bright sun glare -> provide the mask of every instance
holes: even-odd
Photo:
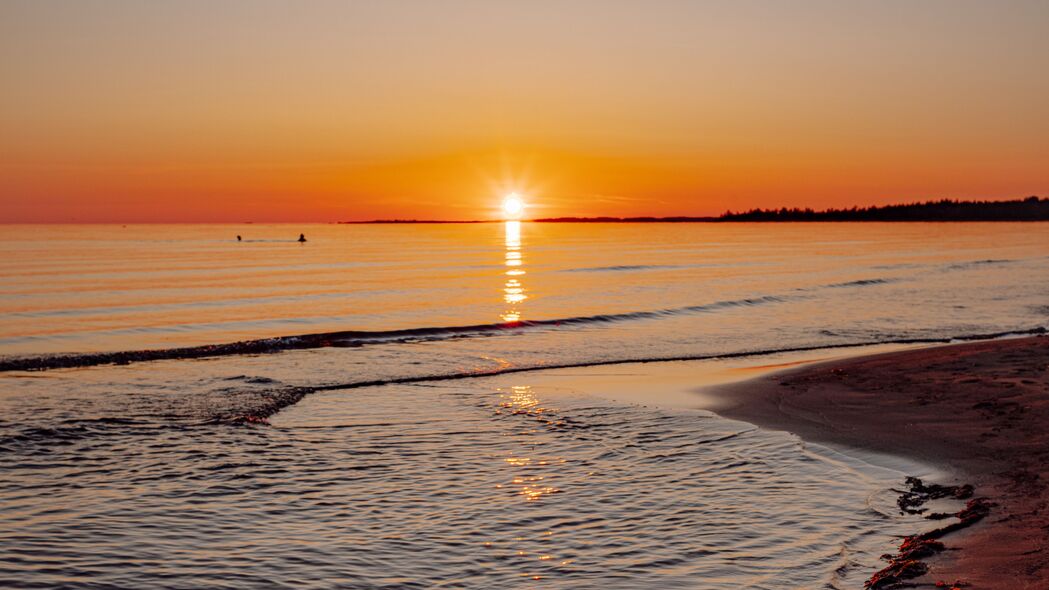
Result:
[[[510,193],[505,196],[502,207],[504,212],[509,218],[517,218],[523,211],[525,205],[517,193]]]

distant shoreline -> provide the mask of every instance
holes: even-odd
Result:
[[[966,201],[944,200],[860,208],[815,210],[806,208],[754,209],[743,212],[727,211],[719,216],[656,216],[613,217],[607,216],[542,218],[521,220],[540,223],[696,223],[773,222],[1018,222],[1049,221],[1049,198],[1032,197],[1007,201]],[[499,223],[504,220],[443,220],[379,219],[362,221],[340,221],[339,224],[452,224]]]
[[[583,218],[546,218],[511,220],[385,220],[339,221],[334,223],[338,225],[403,225],[448,224],[477,224],[504,223],[508,221],[518,221],[534,223],[701,223],[814,223],[886,222],[897,223],[950,223],[973,222],[1045,222],[1049,219],[967,219],[961,220],[945,219],[871,220],[837,220],[825,219],[803,220],[743,220],[700,217],[694,218],[619,218],[585,217]]]

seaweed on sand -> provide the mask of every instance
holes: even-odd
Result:
[[[956,521],[924,533],[905,537],[901,543],[896,554],[887,554],[883,556],[890,564],[874,574],[863,586],[868,590],[884,590],[919,586],[909,581],[927,574],[929,567],[923,560],[945,550],[945,545],[937,540],[947,534],[970,526],[987,516],[994,504],[985,498],[972,498],[974,490],[971,485],[946,486],[935,484],[926,485],[917,477],[907,477],[906,482],[910,487],[906,490],[893,490],[901,493],[897,503],[902,511],[909,514],[923,514],[928,510],[922,506],[932,500],[948,498],[968,500],[964,508],[955,513],[935,513],[924,516],[929,520],[942,520],[954,517]],[[935,583],[934,587],[956,589],[965,586],[964,582],[957,581],[952,583],[940,581]]]

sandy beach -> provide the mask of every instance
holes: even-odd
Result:
[[[945,467],[958,481],[975,486],[974,496],[994,504],[987,518],[966,529],[940,537],[947,550],[925,558],[929,572],[911,583],[964,582],[975,588],[1044,588],[1049,546],[1046,479],[1049,475],[1049,337],[1029,337],[933,347],[832,361],[776,373],[755,380],[718,387],[705,393],[714,396],[714,409],[720,414],[774,429],[791,431],[810,441],[911,457]]]

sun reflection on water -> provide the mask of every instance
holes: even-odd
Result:
[[[504,228],[505,234],[505,282],[503,288],[503,299],[506,306],[503,313],[500,317],[505,322],[512,323],[521,321],[522,317],[520,305],[527,299],[527,295],[519,277],[524,276],[521,242],[521,221],[512,220],[505,222]]]
[[[561,491],[547,482],[543,470],[552,464],[562,462],[563,460],[532,456],[525,456],[512,453],[503,459],[507,465],[517,470],[510,483],[517,489],[517,493],[530,503],[551,494]],[[550,413],[550,409],[543,407],[530,386],[511,386],[509,391],[501,391],[500,396],[499,413],[505,412],[510,414],[528,416],[548,426],[559,422],[549,420],[544,414]],[[536,451],[536,442],[530,438],[534,431],[534,427],[530,425],[527,430],[518,433],[530,437],[526,445],[533,455]]]
[[[558,408],[545,405],[530,385],[516,385],[497,389],[499,399],[495,414],[509,419],[514,428],[506,434],[518,442],[500,458],[509,477],[508,482],[495,485],[497,490],[504,490],[530,509],[543,510],[543,503],[551,494],[558,494],[563,491],[553,485],[563,474],[567,458],[549,453],[545,446],[548,439],[540,435],[545,431],[562,431],[567,425]],[[511,559],[520,577],[533,580],[543,580],[568,572],[575,556],[564,551],[555,538],[553,530],[548,530],[537,536],[523,536],[519,534],[504,540],[486,540],[483,545],[505,559]]]

